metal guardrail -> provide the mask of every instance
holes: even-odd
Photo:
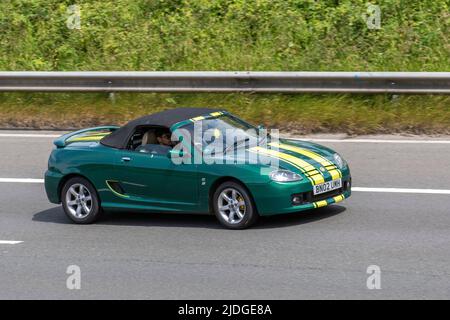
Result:
[[[450,72],[199,72],[121,72],[0,72],[0,91],[39,91],[56,92],[60,91],[97,92],[119,92],[123,91],[134,92],[247,92],[292,93],[314,92],[323,93],[375,93],[450,94]]]

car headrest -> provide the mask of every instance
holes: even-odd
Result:
[[[158,142],[156,138],[156,134],[155,134],[154,130],[148,130],[143,136],[142,141],[142,145],[151,144],[158,144]]]

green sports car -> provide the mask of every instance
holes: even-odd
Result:
[[[348,165],[341,156],[329,148],[309,142],[279,138],[262,127],[255,127],[225,111],[206,108],[178,108],[164,111],[136,119],[121,127],[107,126],[85,129],[63,135],[54,141],[55,147],[50,156],[45,177],[45,187],[48,198],[52,203],[61,203],[67,216],[76,223],[85,224],[95,222],[104,211],[118,210],[129,211],[196,213],[214,214],[223,225],[232,229],[241,229],[251,226],[259,216],[298,212],[321,207],[344,200],[351,195],[351,177]]]

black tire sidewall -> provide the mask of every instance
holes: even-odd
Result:
[[[74,222],[78,224],[89,224],[95,222],[99,218],[101,213],[101,209],[99,199],[96,190],[93,186],[87,179],[80,177],[75,177],[68,180],[64,185],[61,191],[61,200],[64,211],[68,218]],[[90,213],[85,217],[81,218],[77,218],[70,213],[67,206],[66,201],[66,194],[69,188],[73,185],[78,183],[84,185],[89,191],[91,195],[92,199],[92,208]]]
[[[258,217],[254,203],[250,193],[249,193],[245,187],[240,184],[233,181],[228,181],[221,184],[216,190],[212,198],[213,204],[213,210],[215,215],[222,225],[230,229],[244,229],[249,227],[253,225]],[[242,221],[236,224],[231,224],[223,219],[218,209],[218,198],[221,192],[228,188],[232,188],[237,190],[243,196],[246,206],[246,212]]]

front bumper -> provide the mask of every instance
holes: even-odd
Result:
[[[348,187],[335,190],[316,197],[312,196],[312,187],[310,183],[305,181],[297,183],[284,183],[270,182],[269,184],[261,185],[250,185],[249,188],[253,196],[259,214],[263,216],[298,212],[302,211],[326,206],[331,204],[340,202],[351,196],[351,175],[346,175],[342,177],[343,185],[348,181],[350,183]],[[301,194],[305,196],[302,203],[297,205],[293,205],[292,196]]]

